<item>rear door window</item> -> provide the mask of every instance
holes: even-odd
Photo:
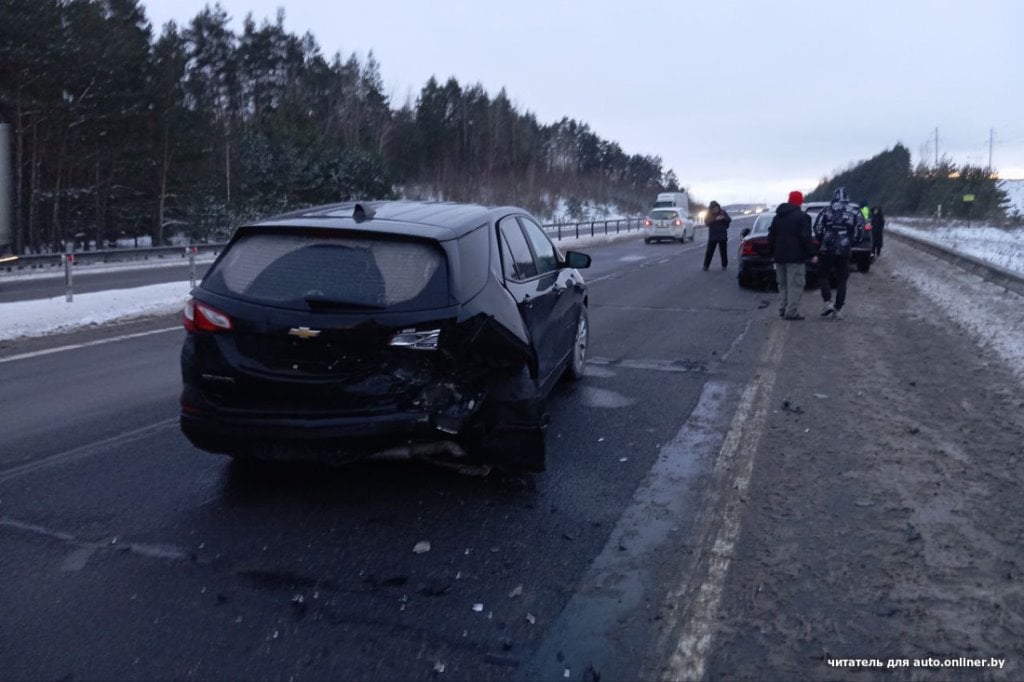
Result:
[[[203,288],[215,293],[286,308],[301,309],[383,309],[418,310],[448,306],[448,277],[446,256],[439,246],[421,241],[383,239],[375,236],[330,235],[318,233],[254,233],[240,236],[203,280]]]
[[[558,269],[558,257],[555,248],[540,226],[531,220],[521,216],[519,219],[525,231],[534,253],[538,272],[541,274],[553,271]]]
[[[538,274],[529,245],[515,217],[508,217],[499,221],[498,226],[502,241],[503,267],[506,278],[519,281],[531,278]]]

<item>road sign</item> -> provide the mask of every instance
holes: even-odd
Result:
[[[975,198],[975,194],[967,194],[963,195],[963,202],[974,202]]]

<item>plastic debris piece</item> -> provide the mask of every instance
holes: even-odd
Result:
[[[827,399],[829,396],[827,394],[819,393],[815,393],[812,395],[816,398],[821,399]]]
[[[526,616],[526,620],[533,626],[536,622],[536,617],[532,614],[527,612]]]
[[[416,554],[422,554],[431,551],[431,545],[429,541],[420,541],[415,544],[413,551]]]
[[[514,598],[523,595],[523,585],[518,585],[508,593],[509,598]]]
[[[628,457],[620,457],[619,460],[620,463],[624,463],[628,461]]]
[[[474,612],[482,612],[484,607],[485,606],[481,603],[477,603],[472,606]]]
[[[598,440],[598,442],[604,442],[605,440],[605,438],[603,437],[599,437]]]
[[[569,668],[566,668],[564,671],[563,676],[565,679],[569,679],[571,676],[571,672]]]
[[[446,668],[445,663],[439,661],[434,663],[433,672],[438,673],[444,673]]]

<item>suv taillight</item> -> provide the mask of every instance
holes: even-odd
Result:
[[[230,331],[232,327],[231,319],[224,313],[206,304],[198,302],[190,298],[185,305],[182,316],[185,329],[190,333],[198,331],[209,332],[219,332]]]
[[[679,226],[680,226],[683,224],[682,220],[677,218],[677,219],[674,220],[674,225]]]
[[[649,227],[653,224],[651,220],[649,219],[645,219],[644,221],[644,225],[645,227]]]

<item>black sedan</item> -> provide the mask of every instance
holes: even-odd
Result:
[[[543,401],[559,377],[582,378],[589,334],[587,289],[578,269],[590,266],[590,256],[575,252],[559,253],[535,219],[521,209],[440,203],[378,202],[340,204],[309,209],[242,226],[193,293],[183,315],[187,333],[182,352],[181,430],[196,447],[242,459],[308,459],[340,463],[380,453],[429,458],[447,465],[530,471],[544,470]]]
[[[740,287],[773,289],[778,288],[772,255],[768,246],[768,229],[774,217],[774,213],[762,213],[755,219],[752,228],[742,230],[738,253],[739,266],[738,281]],[[811,288],[817,285],[817,265],[809,262],[806,265],[806,287]]]

